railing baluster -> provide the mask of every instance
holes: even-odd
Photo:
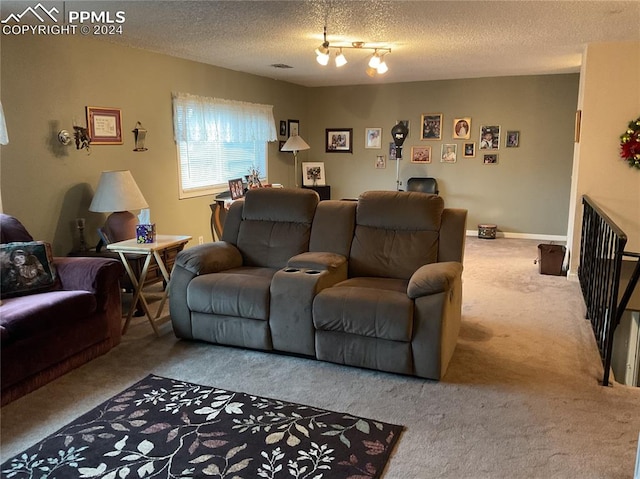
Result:
[[[585,194],[582,199],[583,207],[583,218],[580,245],[580,263],[578,269],[578,275],[588,317],[591,323],[604,367],[603,385],[608,385],[613,343],[613,334],[620,320],[623,311],[639,279],[640,273],[640,254],[624,252],[627,241],[627,235]],[[618,304],[619,285],[623,256],[638,257],[634,275],[628,285],[621,302]]]

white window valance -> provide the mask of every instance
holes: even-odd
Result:
[[[273,113],[273,106],[193,95],[184,93],[173,93],[174,133],[176,142],[193,141],[242,142],[249,142],[256,141],[265,142],[278,140]]]

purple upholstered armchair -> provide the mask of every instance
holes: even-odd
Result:
[[[1,404],[4,405],[34,390],[106,352],[119,343],[121,338],[122,307],[119,280],[124,275],[124,268],[118,260],[103,258],[78,258],[55,257],[45,266],[55,280],[49,287],[32,292],[23,290],[13,294],[3,286],[0,307],[1,371]],[[0,237],[1,241],[0,262],[3,280],[7,277],[9,250],[17,248],[27,250],[36,242],[18,219],[5,214],[0,214]]]

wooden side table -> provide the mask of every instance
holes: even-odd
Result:
[[[126,270],[134,289],[132,302],[127,315],[123,329],[125,335],[139,299],[144,313],[147,317],[155,333],[159,335],[156,322],[162,311],[168,295],[168,289],[165,287],[159,307],[155,315],[151,315],[148,304],[143,294],[142,290],[146,283],[152,260],[153,258],[167,285],[171,279],[165,260],[168,250],[180,251],[188,241],[193,238],[189,236],[164,235],[157,235],[155,243],[138,243],[135,238],[107,245],[107,249],[118,254]],[[142,269],[138,274],[127,258],[130,253],[143,255],[145,259]]]
[[[302,188],[309,189],[311,189],[317,192],[320,198],[320,200],[327,200],[331,199],[331,188],[329,185],[325,185],[319,186],[302,186]]]

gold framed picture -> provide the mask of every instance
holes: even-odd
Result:
[[[440,140],[442,136],[442,114],[438,113],[432,113],[430,114],[423,114],[421,117],[421,140]]]
[[[462,118],[455,118],[453,121],[453,131],[452,135],[453,139],[470,139],[471,117],[464,117]]]
[[[417,147],[415,146],[411,148],[411,163],[431,163],[431,147],[429,146],[423,147],[419,146]]]

